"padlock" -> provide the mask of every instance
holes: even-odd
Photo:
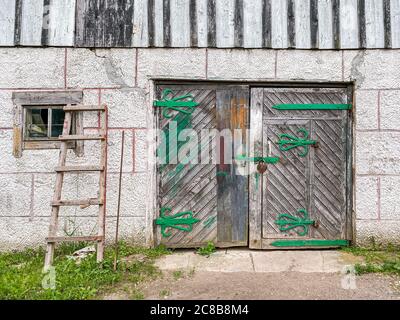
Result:
[[[267,164],[265,162],[261,161],[257,164],[257,171],[262,174],[267,170]]]

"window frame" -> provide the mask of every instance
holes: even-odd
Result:
[[[66,105],[74,105],[81,104],[83,99],[83,91],[39,91],[41,92],[28,91],[24,92],[13,92],[12,97],[14,105],[13,145],[13,155],[18,158],[22,156],[23,150],[59,149],[60,143],[57,138],[37,139],[26,139],[26,115],[27,109],[38,108],[51,109],[56,108],[60,108]],[[83,116],[82,112],[77,112],[73,114],[72,132],[78,134],[83,134]],[[73,149],[78,156],[83,156],[83,142],[79,141],[80,142],[68,142],[68,148]],[[49,114],[51,117],[51,110]]]

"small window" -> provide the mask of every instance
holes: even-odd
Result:
[[[63,125],[65,114],[62,108],[64,106],[50,106],[48,107],[38,106],[23,107],[25,112],[24,140],[53,140],[58,138],[58,136],[62,134],[63,129]]]
[[[82,91],[53,91],[55,92],[44,91],[40,92],[17,92],[13,93],[14,109],[14,147],[13,154],[17,157],[22,156],[22,150],[43,149],[55,149],[60,147],[60,142],[57,138],[62,134],[65,115],[63,107],[67,105],[74,105],[82,103]],[[74,113],[72,119],[71,134],[82,134],[82,113]],[[73,148],[78,155],[83,155],[83,142],[70,142],[67,147]]]

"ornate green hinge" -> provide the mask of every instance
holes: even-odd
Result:
[[[280,158],[278,157],[246,157],[245,155],[241,155],[236,157],[236,160],[245,161],[258,162],[262,162],[272,164],[279,162]]]
[[[315,140],[307,140],[307,139],[309,135],[308,131],[304,128],[299,128],[298,133],[303,133],[303,138],[297,137],[287,134],[280,134],[279,136],[280,140],[276,142],[279,146],[280,151],[287,151],[293,149],[293,148],[302,147],[304,148],[303,152],[297,154],[301,157],[308,155],[309,145],[314,145],[318,142]],[[288,139],[283,139],[283,138],[287,138]]]
[[[283,232],[300,227],[304,230],[303,231],[295,230],[296,233],[300,236],[305,236],[308,232],[308,227],[309,225],[313,225],[315,221],[313,220],[309,220],[308,212],[304,209],[298,209],[297,212],[304,214],[303,218],[288,214],[279,214],[278,216],[278,220],[275,220],[275,224],[279,225],[279,230]]]
[[[271,243],[272,246],[279,247],[294,247],[315,246],[323,246],[327,247],[338,246],[348,246],[350,241],[346,240],[338,239],[334,239],[332,240],[278,240]]]
[[[282,110],[349,110],[353,107],[352,106],[351,104],[280,104],[272,106],[273,109]]]
[[[153,104],[156,107],[161,107],[165,108],[162,113],[165,118],[171,118],[173,114],[169,114],[169,110],[174,110],[185,114],[189,114],[193,113],[195,107],[196,107],[200,104],[194,101],[193,95],[189,94],[184,95],[173,98],[172,97],[168,98],[168,96],[172,95],[172,90],[167,88],[163,90],[161,100],[155,100]]]
[[[160,217],[155,220],[156,225],[161,225],[161,232],[163,237],[169,237],[172,233],[166,233],[166,228],[174,228],[182,231],[189,232],[193,230],[193,224],[199,222],[200,220],[193,217],[193,212],[189,211],[181,212],[174,215],[168,216],[165,215],[166,212],[170,212],[171,208],[166,207],[162,207],[160,211]],[[185,218],[180,218],[184,216],[188,216]],[[185,225],[188,227],[183,227]]]

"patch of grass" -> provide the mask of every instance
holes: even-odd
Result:
[[[171,294],[169,290],[168,289],[164,289],[160,291],[159,294],[160,298],[164,298],[169,296]]]
[[[184,274],[183,273],[181,270],[177,270],[173,272],[173,276],[175,280],[178,280],[183,277]]]
[[[205,246],[199,248],[198,247],[197,254],[204,256],[209,256],[216,251],[216,248],[213,242],[209,241]]]
[[[54,264],[55,276],[55,289],[46,289],[41,285],[45,275],[42,271],[45,253],[43,249],[34,250],[30,249],[20,252],[14,252],[0,253],[0,299],[95,299],[102,292],[125,279],[137,283],[157,275],[158,271],[153,265],[154,259],[169,252],[163,247],[149,249],[131,246],[122,241],[119,245],[119,257],[121,258],[138,253],[142,254],[147,258],[143,261],[120,262],[116,272],[113,271],[114,248],[110,247],[106,248],[104,261],[101,267],[97,262],[95,254],[88,256],[78,265],[66,256],[87,245],[83,243],[69,244],[60,244],[56,250]]]
[[[357,274],[373,273],[377,273],[396,274],[400,275],[400,248],[390,245],[385,248],[378,247],[366,248],[354,247],[342,248],[343,251],[351,253],[357,256],[361,256],[365,259],[365,263],[357,263],[355,266],[355,270]]]

